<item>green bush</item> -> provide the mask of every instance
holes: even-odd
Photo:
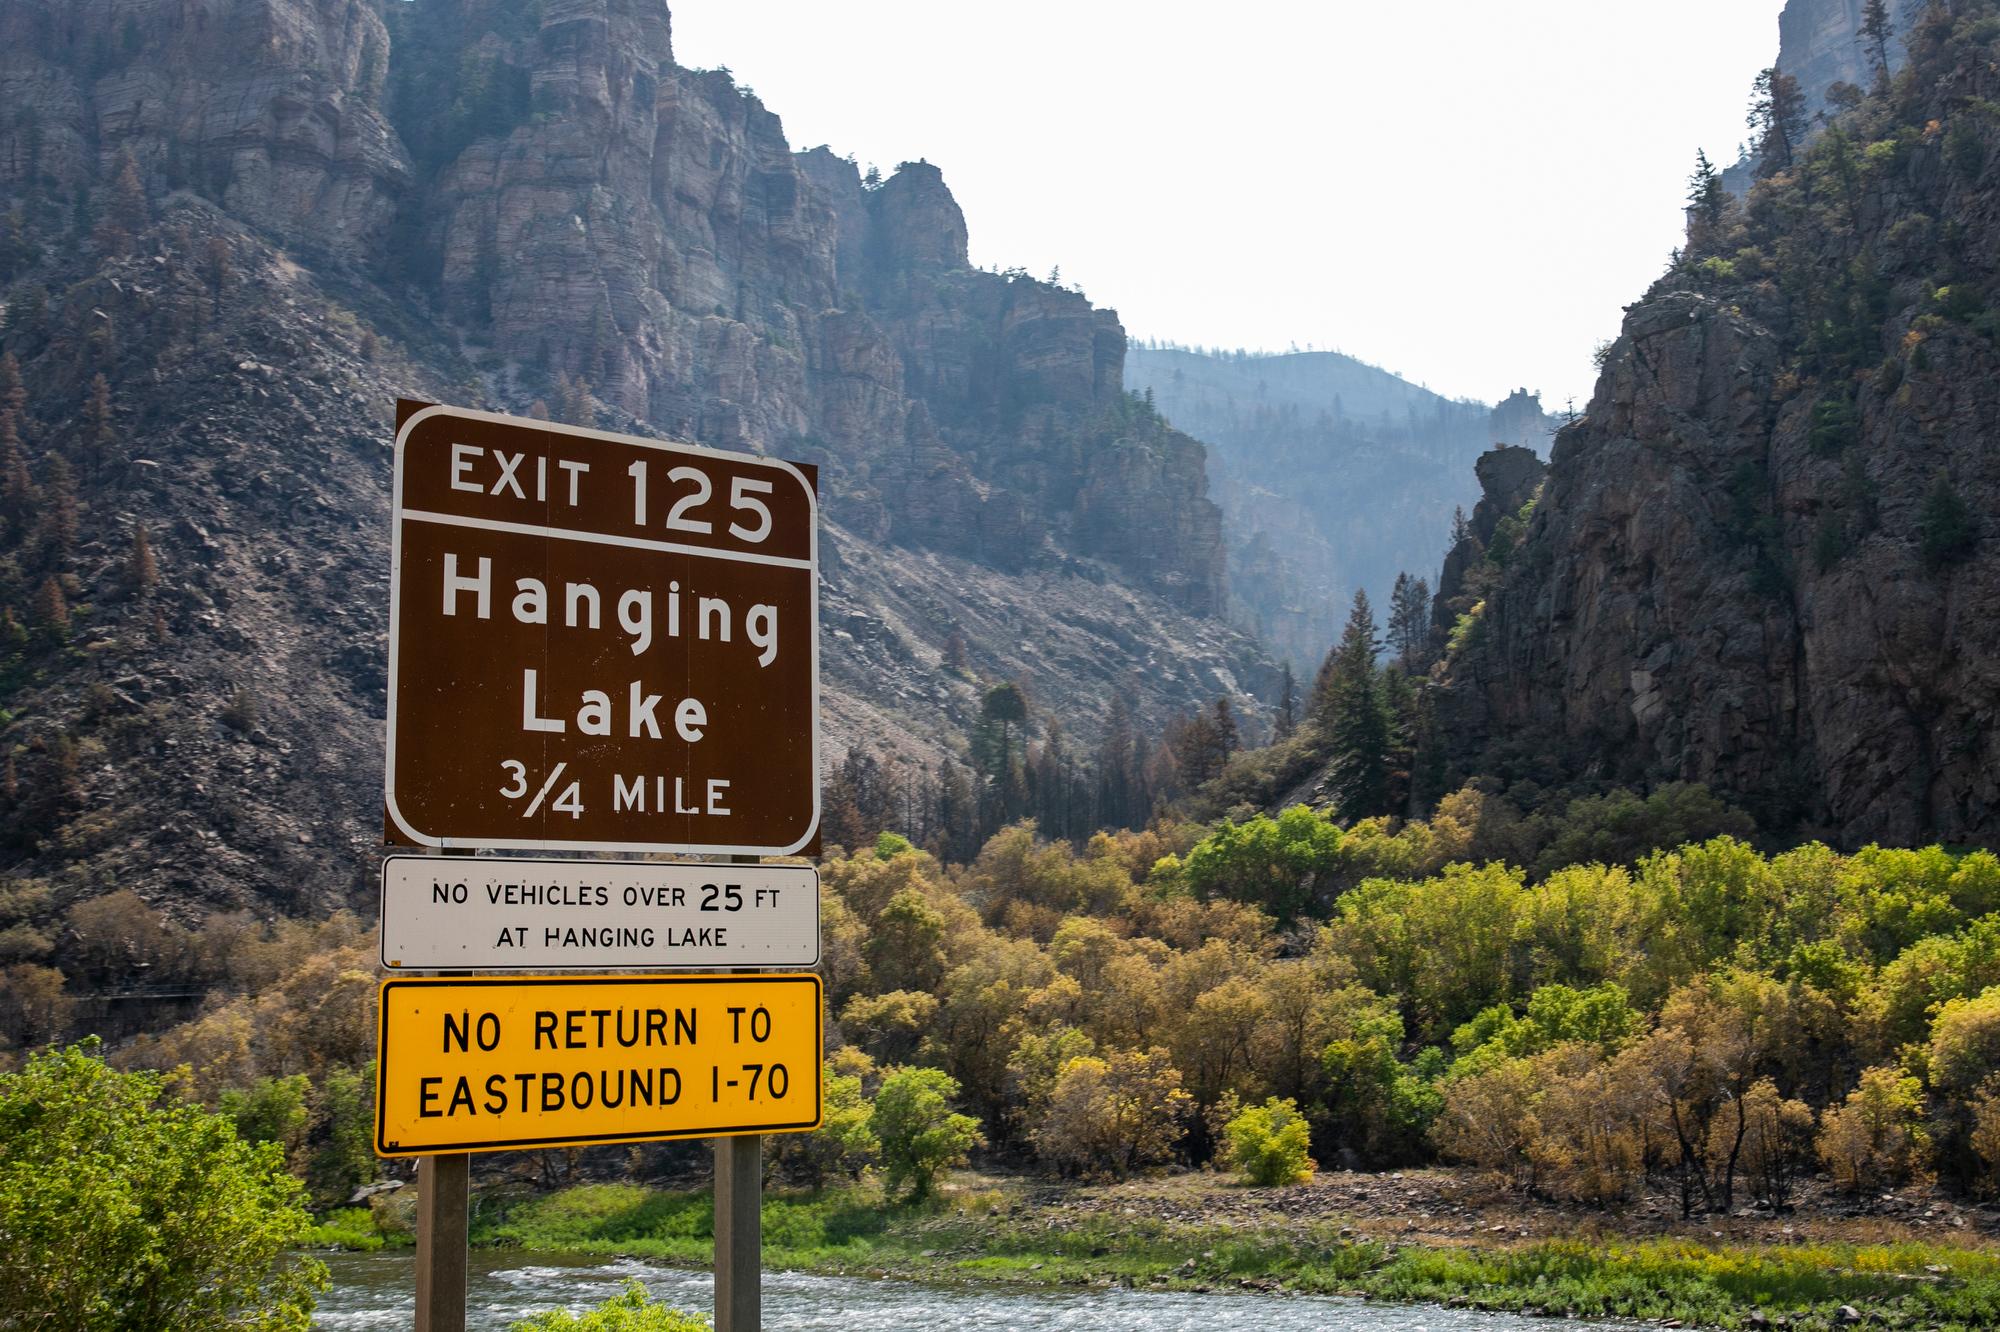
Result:
[[[886,860],[911,852],[915,849],[913,845],[905,836],[889,831],[879,833],[875,843],[874,853],[877,860]]]
[[[1941,472],[1927,495],[1919,516],[1919,534],[1921,554],[1927,568],[1935,571],[1968,555],[1977,537],[1976,524],[1970,509],[1959,495],[1947,475]]]
[[[229,1119],[178,1098],[156,1072],[115,1072],[88,1045],[35,1054],[21,1071],[0,1076],[0,1235],[6,1238],[7,1261],[0,1265],[0,1327],[61,1327],[83,1329],[297,1329],[305,1326],[327,1277],[322,1264],[291,1255],[309,1232],[303,1185],[287,1173],[279,1145],[241,1141]]]
[[[1816,402],[1810,415],[1809,444],[1814,453],[1823,457],[1837,455],[1858,440],[1860,421],[1853,402],[1845,397],[1828,397]]]
[[[878,1140],[888,1187],[892,1192],[906,1182],[911,1184],[913,1197],[927,1197],[939,1172],[965,1162],[969,1150],[985,1143],[977,1120],[951,1110],[949,1103],[961,1093],[959,1083],[943,1071],[931,1068],[903,1068],[883,1079],[869,1124]]]
[[[713,1326],[708,1319],[684,1313],[654,1301],[638,1281],[632,1279],[618,1296],[581,1315],[560,1311],[549,1312],[515,1324],[512,1332],[701,1332]]]
[[[1230,1162],[1241,1171],[1247,1184],[1271,1186],[1305,1182],[1317,1169],[1310,1156],[1310,1132],[1293,1099],[1272,1097],[1262,1105],[1248,1106],[1227,1122],[1225,1134]]]

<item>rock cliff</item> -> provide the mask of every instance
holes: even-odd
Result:
[[[2000,13],[1981,2],[1931,10],[1911,31],[1909,64],[1890,92],[1831,124],[1798,168],[1758,184],[1747,203],[1696,235],[1676,268],[1628,312],[1585,417],[1562,431],[1522,545],[1444,670],[1448,718],[1465,766],[1547,781],[1703,780],[1745,804],[1772,831],[1802,828],[1848,842],[1988,841],[2000,835],[2000,553],[1991,516],[2000,505],[2000,351],[2000,270],[2000,122],[1990,110],[2000,92]]]
[[[160,901],[314,910],[367,896],[379,787],[390,408],[399,394],[560,417],[804,459],[822,468],[827,749],[853,743],[935,762],[952,749],[986,679],[1016,679],[1074,735],[1092,736],[1118,693],[1151,724],[1222,694],[1253,710],[1274,672],[1252,641],[1225,626],[1221,516],[1207,496],[1202,448],[1122,388],[1123,332],[1113,314],[1048,283],[968,267],[965,221],[936,166],[910,162],[879,183],[827,149],[793,152],[777,117],[723,74],[679,68],[661,0],[427,0],[84,0],[72,5],[0,4],[0,272],[8,306],[0,346],[22,364],[21,459],[32,486],[0,504],[0,724],[10,757],[0,795],[0,868],[53,880],[62,899],[129,885]],[[143,527],[159,583],[140,586],[130,546]]]

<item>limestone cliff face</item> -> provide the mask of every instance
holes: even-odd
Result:
[[[0,181],[17,188],[31,182],[61,198],[93,185],[121,150],[132,151],[158,186],[196,188],[218,199],[247,222],[331,251],[358,254],[383,241],[411,164],[379,108],[390,48],[383,23],[367,0],[71,0],[62,4],[16,3],[0,7]]]
[[[1746,208],[1629,312],[1585,418],[1562,431],[1526,538],[1465,647],[1446,664],[1447,696],[1471,765],[1499,761],[1525,737],[1552,736],[1560,770],[1583,780],[1699,779],[1742,801],[1773,828],[1807,827],[1849,843],[1989,840],[2000,835],[2000,549],[1991,517],[2000,503],[2000,356],[1994,344],[2000,125],[1982,109],[2000,89],[1989,6],[1956,19],[1941,15],[1913,34],[1911,67],[1894,92],[1826,132],[1801,170],[1760,185]]]
[[[516,87],[470,114],[462,149],[448,136],[417,157],[441,162],[413,193],[422,269],[435,272],[447,313],[527,366],[582,375],[609,403],[663,428],[729,447],[801,453],[826,467],[832,515],[876,535],[1017,570],[1069,554],[1097,557],[1195,613],[1222,606],[1220,516],[1206,497],[1198,446],[1121,407],[1124,335],[1115,318],[1070,291],[968,267],[966,221],[935,165],[908,162],[877,188],[864,187],[856,167],[824,150],[793,154],[776,117],[722,74],[674,66],[665,9],[657,0],[571,0],[543,5],[539,26],[523,25],[492,5],[462,0],[398,20],[412,54],[408,79],[392,82],[391,111],[415,133],[434,118],[432,74],[451,68],[482,70],[483,87]]]

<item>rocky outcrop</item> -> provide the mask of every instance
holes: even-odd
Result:
[[[1714,244],[1729,260],[1695,252],[1629,312],[1585,418],[1562,431],[1523,546],[1486,602],[1482,621],[1445,668],[1449,715],[1467,767],[1504,767],[1538,736],[1532,761],[1581,781],[1703,780],[1742,803],[1773,830],[1803,828],[1847,843],[1993,840],[2000,824],[2000,546],[1991,516],[2000,506],[2000,358],[1992,338],[2000,225],[1993,203],[2000,125],[1981,109],[2000,91],[1989,6],[1955,19],[1941,14],[1914,34],[1911,68],[1895,90],[1823,136],[1805,169],[1763,183]],[[1812,183],[1847,175],[1854,194],[1826,194]]]
[[[1454,534],[1434,588],[1432,605],[1434,649],[1442,653],[1449,634],[1461,616],[1470,613],[1492,587],[1518,538],[1510,536],[1506,551],[1494,551],[1495,537],[1502,519],[1516,519],[1539,496],[1548,468],[1530,448],[1498,443],[1475,462],[1474,471],[1482,493],[1462,531]]]

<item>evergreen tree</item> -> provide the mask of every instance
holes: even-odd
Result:
[[[1399,573],[1393,590],[1388,634],[1390,643],[1404,667],[1413,671],[1421,668],[1429,634],[1430,594],[1426,580]]]
[[[1171,754],[1180,783],[1185,790],[1195,790],[1221,773],[1227,757],[1221,732],[1213,715],[1198,710],[1190,716],[1170,724],[1166,748]]]
[[[203,276],[212,293],[212,311],[219,315],[223,296],[233,278],[233,266],[230,248],[225,238],[220,235],[211,235],[206,242],[202,265]]]
[[[826,782],[822,796],[822,814],[820,832],[823,845],[830,848],[835,846],[853,852],[866,844],[867,834],[846,769],[844,765],[833,770]]]
[[[52,575],[45,579],[37,593],[33,609],[35,621],[47,633],[56,638],[66,637],[70,622],[66,598],[58,580]]]
[[[1240,748],[1240,728],[1228,699],[1224,697],[1215,700],[1213,721],[1217,732],[1217,740],[1224,762]]]
[[[11,350],[0,355],[0,411],[10,412],[17,418],[17,422],[25,429],[27,396],[22,378],[18,360]]]
[[[147,528],[142,524],[134,524],[132,541],[124,573],[124,583],[128,592],[134,595],[145,595],[157,586],[159,577],[156,560],[151,548]]]
[[[1803,139],[1806,127],[1806,105],[1804,96],[1796,79],[1773,66],[1760,72],[1753,86],[1753,96],[1747,124],[1757,134],[1761,174],[1767,175],[1790,168]]]
[[[1071,762],[1060,721],[1053,714],[1045,720],[1043,741],[1036,753],[1033,766],[1035,813],[1042,835],[1051,840],[1066,840],[1072,838],[1077,830],[1073,825],[1071,803]]]
[[[982,812],[980,831],[982,837],[1021,817],[1025,810],[1026,785],[1022,762],[1029,712],[1026,697],[1018,685],[1007,681],[988,690],[982,701],[980,713],[974,725],[970,747],[979,781]]]
[[[1096,803],[1100,822],[1111,827],[1134,827],[1142,820],[1133,806],[1133,794],[1137,781],[1134,766],[1133,730],[1130,710],[1122,694],[1114,694],[1096,760],[1098,791]]]
[[[555,409],[562,422],[581,427],[593,427],[596,423],[596,410],[591,388],[581,375],[572,376],[565,371],[558,371],[555,383],[557,401]]]
[[[1282,664],[1280,698],[1274,722],[1274,741],[1281,742],[1290,738],[1295,733],[1297,722],[1297,709],[1294,678],[1289,659]]]
[[[1343,636],[1330,658],[1330,677],[1325,695],[1321,729],[1329,738],[1332,751],[1332,772],[1340,814],[1352,820],[1388,813],[1390,801],[1390,752],[1394,729],[1375,662],[1380,650],[1374,617],[1365,591],[1357,591]]]
[[[1948,475],[1941,471],[1927,494],[1919,515],[1919,544],[1925,566],[1934,572],[1955,561],[1969,552],[1977,538],[1977,528],[1973,513],[1952,484]]]
[[[99,372],[94,377],[83,409],[80,434],[77,443],[77,457],[87,473],[97,473],[111,454],[115,439],[111,412],[109,383],[105,375]]]
[[[150,223],[150,211],[143,181],[134,158],[128,149],[121,153],[118,167],[110,185],[108,205],[96,237],[100,249],[109,254],[120,255],[128,253],[135,238]]]
[[[0,406],[0,506],[16,534],[25,529],[36,508],[35,487],[25,459],[17,426],[18,413]]]
[[[65,555],[73,548],[78,534],[79,520],[73,473],[67,461],[59,454],[51,454],[47,465],[40,508],[42,540],[52,558]]]
[[[1462,506],[1455,506],[1451,532],[1451,545],[1455,547],[1472,537],[1473,531]]]
[[[1887,90],[1890,76],[1888,47],[1894,30],[1887,0],[1867,0],[1860,32],[1874,64],[1877,91]]]
[[[1446,793],[1448,756],[1436,709],[1433,690],[1427,686],[1417,691],[1410,780],[1412,815],[1426,818]]]
[[[1729,206],[1729,196],[1719,173],[1703,151],[1698,150],[1696,167],[1689,179],[1688,208],[1688,252],[1692,254],[1704,251],[1712,242]]]
[[[947,671],[957,674],[966,673],[969,669],[969,649],[966,637],[960,629],[954,628],[947,637],[942,656],[943,665]]]
[[[968,861],[977,851],[975,826],[976,802],[964,770],[957,763],[946,760],[938,776],[936,809],[937,831],[936,844],[940,859],[950,862]]]

